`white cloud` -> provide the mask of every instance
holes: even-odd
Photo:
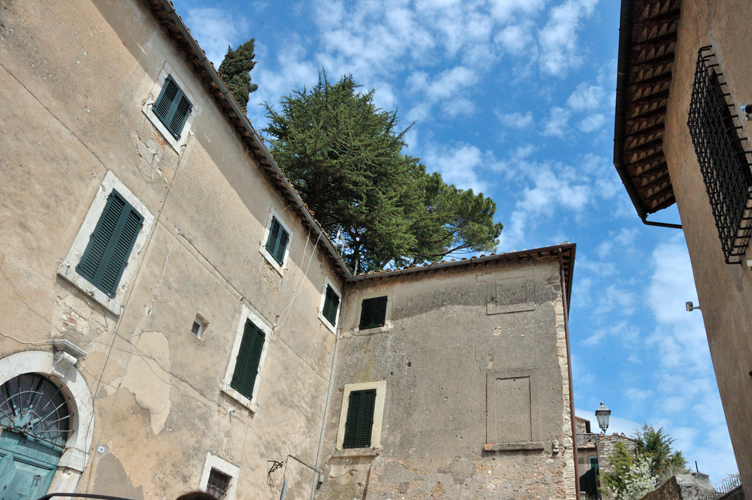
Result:
[[[462,189],[472,189],[475,193],[486,192],[489,184],[479,178],[479,170],[493,161],[477,147],[465,144],[460,144],[454,147],[429,147],[422,158],[429,171],[435,171],[441,173],[445,183],[453,184]]]
[[[571,114],[570,111],[560,107],[553,106],[549,117],[544,124],[544,128],[543,135],[548,136],[554,136],[562,138],[566,131]]]
[[[235,48],[240,43],[245,42],[249,29],[243,17],[233,16],[219,8],[193,8],[188,10],[188,14],[185,23],[191,27],[191,33],[199,42],[207,57],[218,68],[227,51],[229,45]]]
[[[583,62],[579,53],[582,49],[577,38],[577,31],[583,18],[588,17],[593,11],[598,0],[568,0],[563,3],[551,9],[548,23],[539,32],[539,41],[541,49],[539,64],[542,72],[555,76],[564,76],[569,69],[577,67]]]
[[[533,114],[529,111],[524,114],[517,112],[509,114],[505,114],[498,112],[497,115],[500,121],[505,126],[520,129],[530,127],[534,122]]]
[[[602,114],[595,114],[591,115],[580,121],[578,128],[582,131],[586,133],[594,132],[602,127],[606,122],[606,117]]]
[[[596,109],[600,106],[606,94],[603,87],[594,85],[589,85],[586,83],[581,83],[569,97],[566,104],[574,111],[584,111]]]

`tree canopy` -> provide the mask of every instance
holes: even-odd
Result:
[[[271,136],[271,150],[276,160],[324,229],[333,240],[339,236],[343,244],[342,255],[354,273],[379,270],[390,264],[398,267],[410,264],[441,260],[445,256],[459,252],[491,251],[495,247],[503,225],[492,220],[497,206],[490,198],[445,183],[439,173],[428,173],[419,159],[401,152],[407,146],[405,136],[410,127],[399,131],[397,112],[380,110],[373,102],[374,90],[361,93],[351,76],[345,76],[332,85],[321,71],[317,85],[282,97],[279,112],[266,104],[269,126],[263,130]]]
[[[606,489],[604,497],[619,500],[637,500],[666,480],[677,474],[687,473],[686,460],[683,456],[681,451],[674,451],[671,446],[674,440],[664,432],[662,428],[656,430],[652,425],[644,424],[633,436],[635,443],[634,453],[630,451],[623,443],[617,442],[614,446],[614,450],[610,457],[611,471],[602,475],[602,482]]]
[[[249,95],[258,89],[258,85],[251,82],[250,71],[256,66],[255,57],[255,39],[252,39],[240,45],[235,51],[228,45],[228,50],[219,68],[218,72],[242,110],[246,112],[247,104],[249,100]]]

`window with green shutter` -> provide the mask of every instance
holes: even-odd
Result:
[[[376,396],[376,389],[367,389],[369,390],[354,391],[350,393],[344,439],[343,448],[365,448],[371,446],[371,442]]]
[[[340,300],[339,296],[330,285],[327,285],[325,299],[322,314],[324,317],[332,326],[336,326],[337,317]]]
[[[289,240],[289,236],[287,232],[275,217],[272,217],[272,221],[266,246],[266,249],[276,262],[282,265],[283,263],[287,244]]]
[[[152,107],[154,113],[165,126],[175,139],[179,139],[181,133],[189,115],[192,109],[192,104],[171,76],[167,76],[162,91]]]
[[[103,211],[81,259],[76,268],[77,273],[81,275],[96,287],[110,297],[114,297],[119,283],[138,235],[143,225],[143,216],[136,211],[117,190],[112,190]]]
[[[265,333],[248,319],[245,324],[243,335],[234,370],[230,386],[248,399],[252,399],[254,386],[257,378],[260,361],[265,339]]]
[[[388,296],[384,296],[382,297],[370,298],[362,301],[359,329],[367,329],[385,326],[385,321],[386,311]]]

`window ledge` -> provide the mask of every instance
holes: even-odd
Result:
[[[280,277],[284,276],[285,269],[284,266],[279,264],[271,255],[267,250],[265,244],[261,244],[260,252],[271,266],[276,270]]]
[[[544,442],[524,442],[522,443],[496,443],[498,444],[488,443],[484,445],[484,451],[513,451],[536,450],[544,450]]]
[[[228,386],[224,386],[221,390],[225,395],[233,399],[238,403],[245,407],[253,413],[255,414],[258,409],[258,405],[254,402],[244,396],[236,390]]]
[[[74,267],[67,263],[63,263],[57,274],[76,287],[87,296],[102,306],[108,311],[117,316],[121,315],[123,307],[119,302],[105,294],[76,272]]]
[[[332,454],[332,458],[345,458],[368,457],[375,457],[379,455],[379,453],[376,449],[372,448],[355,448],[351,449],[347,449],[337,450]]]
[[[352,336],[365,336],[383,333],[389,332],[393,327],[391,322],[386,322],[385,325],[378,327],[362,329],[356,327],[352,332]]]

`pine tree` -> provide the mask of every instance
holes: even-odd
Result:
[[[322,71],[317,85],[309,90],[295,91],[281,99],[279,112],[266,105],[269,126],[264,131],[272,137],[271,146],[275,158],[329,236],[333,239],[339,234],[344,240],[343,257],[354,272],[378,271],[388,265],[399,267],[408,264],[439,260],[452,253],[493,250],[503,226],[493,221],[496,205],[491,199],[445,184],[438,173],[428,174],[419,159],[402,153],[408,128],[399,131],[397,113],[379,110],[373,102],[374,90],[360,94],[352,76],[345,76],[335,84],[330,84]]]
[[[252,39],[240,45],[235,51],[228,45],[228,51],[219,68],[219,73],[231,93],[243,111],[246,112],[246,109],[250,94],[257,90],[258,85],[251,82],[250,71],[256,66],[254,49],[255,39]]]

